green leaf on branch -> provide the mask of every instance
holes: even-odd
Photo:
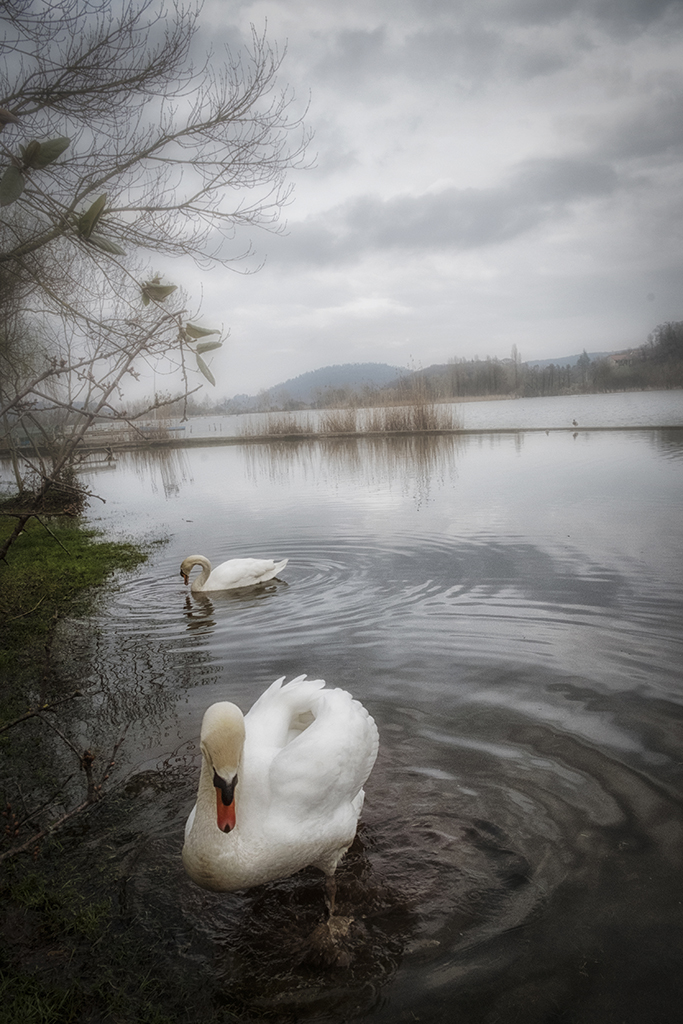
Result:
[[[220,331],[215,329],[206,329],[190,323],[185,325],[185,330],[189,338],[194,340],[216,334],[220,334]]]
[[[59,137],[39,143],[39,150],[37,155],[33,160],[30,166],[34,168],[44,168],[54,161],[67,149],[70,144],[70,139],[66,137]]]
[[[197,354],[196,359],[198,368],[204,376],[211,384],[215,386],[215,380],[210,370],[200,355]]]
[[[84,238],[88,239],[100,218],[106,202],[106,194],[102,194],[80,218],[77,223],[77,228],[79,232]]]
[[[223,341],[214,341],[212,342],[205,342],[198,344],[195,350],[196,354],[200,354],[205,352],[212,351],[218,348],[222,347]]]
[[[40,151],[41,145],[37,140],[33,140],[26,146],[20,144],[20,148],[22,155],[23,163],[25,167],[34,167],[34,161]]]
[[[27,146],[20,145],[24,166],[33,169],[41,169],[47,166],[58,158],[70,144],[70,139],[66,137],[60,137],[42,142],[33,139]]]
[[[163,285],[159,284],[157,278],[151,281],[146,282],[141,286],[142,300],[144,305],[148,305],[150,300],[158,302],[162,302],[172,294],[177,289],[177,285]]]
[[[0,207],[8,206],[18,200],[24,189],[25,182],[22,174],[18,167],[12,165],[5,170],[0,182]]]
[[[107,253],[115,255],[126,255],[125,250],[116,243],[105,237],[94,233],[88,238],[88,242],[101,250]]]

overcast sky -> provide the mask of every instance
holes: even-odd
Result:
[[[310,149],[316,165],[293,176],[296,187],[284,237],[254,231],[252,241],[266,265],[252,277],[219,270],[185,279],[189,289],[204,288],[204,323],[223,323],[232,336],[213,361],[218,395],[252,392],[331,363],[374,361],[420,367],[458,357],[509,356],[515,344],[525,360],[640,345],[658,322],[683,319],[683,0],[255,0],[207,0],[201,23],[218,53],[222,40],[249,39],[251,23],[288,51],[279,80],[294,87],[300,110],[311,98],[306,123],[316,133]]]

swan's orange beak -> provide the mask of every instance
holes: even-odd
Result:
[[[217,822],[219,829],[223,832],[228,833],[235,827],[236,819],[234,797],[230,804],[226,805],[223,802],[223,795],[221,789],[216,786],[217,806]]]
[[[184,584],[187,585],[189,581],[189,575],[181,571],[180,574],[183,578]]]

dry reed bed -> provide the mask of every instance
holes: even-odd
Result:
[[[360,409],[350,408],[321,411],[315,414],[296,412],[288,412],[263,414],[260,422],[248,421],[241,430],[241,435],[246,437],[263,436],[309,436],[409,433],[452,431],[463,429],[461,420],[453,406],[421,402],[407,405]]]

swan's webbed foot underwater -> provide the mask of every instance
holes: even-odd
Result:
[[[305,959],[310,964],[317,966],[346,968],[350,966],[353,957],[349,948],[350,928],[354,919],[339,916],[319,924],[310,935],[306,943],[306,954]]]
[[[352,960],[351,952],[348,947],[351,939],[350,931],[355,919],[347,916],[335,914],[335,905],[337,884],[334,876],[327,876],[325,883],[325,902],[328,912],[328,919],[317,926],[309,937],[306,944],[308,948],[310,959],[325,966],[348,967]]]
[[[337,884],[335,875],[327,875],[325,881],[325,901],[330,919],[334,914]]]
[[[348,937],[351,924],[354,922],[354,917],[349,917],[335,914],[335,905],[337,886],[336,875],[326,877],[325,892],[326,902],[329,914],[327,924],[329,932],[333,940],[342,939]]]

